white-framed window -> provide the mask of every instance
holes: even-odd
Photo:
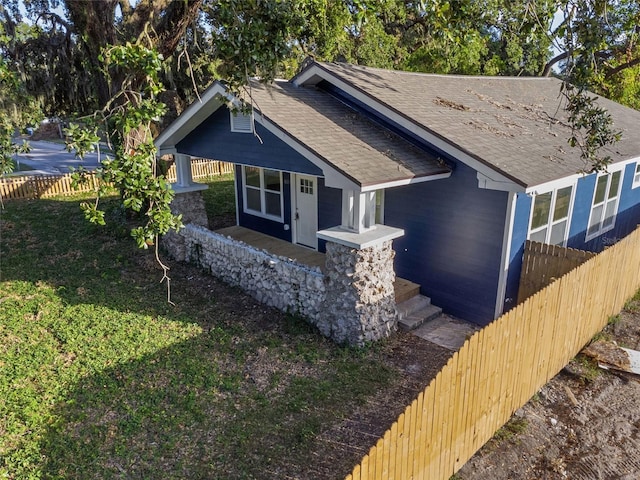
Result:
[[[238,133],[253,133],[254,129],[253,116],[249,113],[245,113],[237,111],[230,111],[230,122],[231,132]]]
[[[279,171],[248,166],[243,166],[243,190],[244,212],[274,220],[283,221],[283,189],[282,172]]]
[[[614,227],[618,207],[622,175],[621,171],[617,171],[607,174],[598,176],[596,183],[592,204],[587,232],[586,239],[588,241],[610,230]]]
[[[570,221],[570,217],[574,188],[572,184],[546,193],[538,194],[534,197],[528,236],[530,240],[544,243],[565,246],[568,238]]]
[[[634,175],[633,177],[632,188],[635,188],[640,187],[640,161],[638,161],[635,165]]]

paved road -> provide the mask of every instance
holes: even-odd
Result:
[[[64,144],[55,143],[46,141],[28,141],[31,147],[30,153],[13,156],[15,162],[27,165],[36,171],[28,173],[54,174],[69,173],[70,168],[76,168],[83,166],[88,169],[95,169],[99,164],[99,159],[104,160],[105,155],[101,154],[100,159],[97,153],[89,154],[82,160],[76,158],[74,154],[67,152]]]

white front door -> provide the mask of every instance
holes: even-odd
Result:
[[[294,188],[293,217],[295,224],[295,243],[310,247],[316,249],[317,247],[317,178],[308,176],[298,175],[294,175],[294,180],[293,184]]]

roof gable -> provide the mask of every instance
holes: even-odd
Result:
[[[252,84],[251,95],[257,119],[268,119],[288,134],[306,146],[362,188],[389,183],[425,179],[435,176],[449,175],[451,170],[443,161],[432,154],[418,148],[386,129],[374,123],[328,94],[313,88],[301,88],[284,81],[277,81],[272,85]]]
[[[268,86],[258,82],[252,82],[245,99],[253,108],[255,121],[313,163],[322,170],[328,186],[353,189],[367,190],[446,177],[450,175],[451,169],[434,155],[417,148],[393,133],[371,122],[330,95],[312,88],[300,88],[286,81],[277,81]],[[207,121],[223,104],[223,98],[230,96],[222,84],[216,82],[205,91],[200,102],[194,102],[166,129],[158,136],[155,143],[161,154],[175,152],[206,156],[205,151],[215,150],[204,146],[208,139],[202,129],[202,125],[214,125]],[[193,132],[202,137],[197,141],[181,142],[186,138],[194,138]],[[185,147],[188,143],[189,151],[181,152],[179,147]],[[220,160],[237,161],[237,158],[216,158]]]
[[[560,80],[553,78],[480,77],[426,74],[385,70],[344,64],[314,62],[292,80],[297,85],[314,85],[323,80],[350,90],[383,115],[387,115],[432,143],[439,142],[459,159],[482,172],[483,164],[497,174],[511,180],[524,187],[538,185],[574,174],[585,168],[578,149],[570,147],[567,142],[571,132],[563,107],[563,99],[560,95]],[[622,130],[624,138],[606,153],[616,162],[640,157],[640,112],[602,98],[598,102],[608,109],[614,120],[614,128]]]

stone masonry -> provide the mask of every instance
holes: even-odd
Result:
[[[396,329],[397,317],[394,288],[395,273],[393,267],[394,252],[391,241],[386,241],[381,245],[357,249],[330,242],[326,246],[326,295],[323,312],[331,321],[324,323],[319,327],[323,334],[337,342],[353,345],[362,345],[388,336]]]
[[[341,344],[362,345],[388,336],[396,329],[397,315],[393,283],[395,279],[393,267],[394,251],[389,240],[377,246],[357,249],[330,242],[327,243],[326,262],[326,274],[322,273],[319,268],[306,266],[288,258],[277,256],[194,224],[188,224],[179,233],[165,236],[164,244],[175,259],[196,264],[209,273],[232,285],[239,287],[260,302],[283,311],[301,315],[318,328],[322,334]]]
[[[196,264],[212,275],[230,284],[241,288],[260,302],[283,311],[299,314],[318,326],[322,321],[321,314],[325,291],[324,276],[319,269],[303,265],[285,257],[280,257],[256,248],[234,239],[195,225],[188,225],[178,233],[184,241],[183,256],[175,259]]]
[[[178,214],[182,214],[182,221],[184,225],[192,224],[207,227],[208,221],[204,201],[202,197],[201,191],[188,192],[176,194],[171,203],[171,210],[174,215]],[[169,231],[162,239],[162,244],[168,251],[173,258],[180,259],[185,259],[185,237],[173,231]]]

